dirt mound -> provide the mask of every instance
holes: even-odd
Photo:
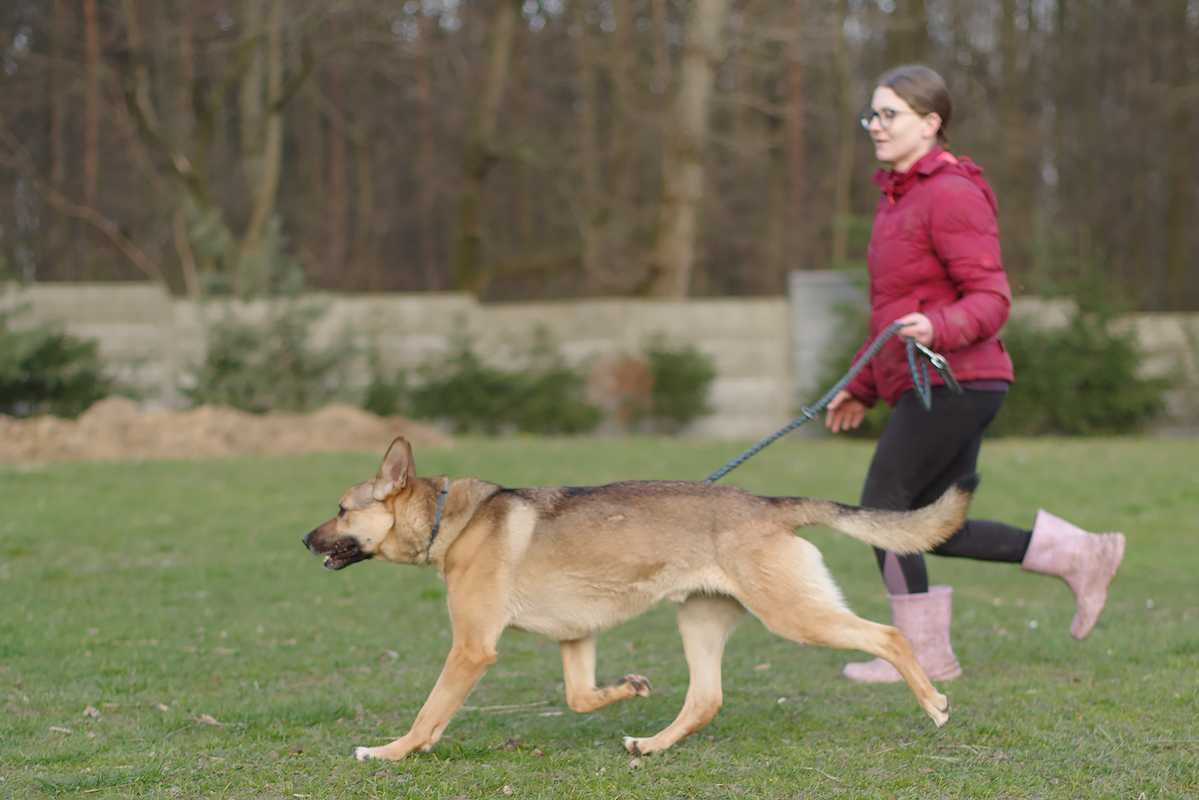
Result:
[[[0,463],[84,460],[164,459],[343,451],[382,451],[395,435],[404,435],[415,445],[435,446],[450,444],[449,437],[433,428],[399,417],[383,418],[349,405],[331,405],[309,414],[279,413],[257,415],[221,407],[204,406],[184,411],[144,410],[126,398],[113,397],[100,401],[75,420],[46,417],[16,419],[0,415]]]

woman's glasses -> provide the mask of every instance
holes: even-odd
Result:
[[[881,128],[885,130],[889,129],[894,120],[899,116],[903,114],[913,114],[917,112],[906,110],[901,110],[885,107],[880,109],[868,109],[863,111],[859,118],[859,121],[863,129],[868,131],[873,121],[877,119]]]

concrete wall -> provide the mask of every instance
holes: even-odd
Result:
[[[373,346],[386,368],[415,367],[450,350],[455,336],[465,335],[483,357],[498,364],[509,363],[526,351],[536,329],[545,329],[570,365],[587,367],[600,359],[639,354],[654,336],[676,345],[692,345],[712,358],[718,374],[710,397],[715,412],[695,425],[694,432],[702,435],[752,437],[777,429],[792,419],[789,308],[785,298],[675,302],[604,300],[576,302],[480,305],[467,295],[348,295],[314,294],[308,298],[325,310],[313,329],[313,343],[321,348],[345,343],[347,353]],[[146,285],[124,284],[85,285],[43,284],[0,295],[0,306],[26,305],[29,311],[21,321],[60,321],[70,333],[98,339],[102,355],[124,380],[142,388],[149,403],[173,406],[184,402],[178,390],[204,353],[202,313],[212,325],[230,317],[251,322],[267,316],[267,302],[214,303],[202,308]]]
[[[1121,320],[1119,324],[1133,331],[1145,354],[1142,372],[1146,375],[1171,377],[1176,383],[1174,389],[1166,394],[1166,417],[1162,428],[1175,428],[1191,432],[1199,432],[1199,314],[1171,313],[1137,314]]]
[[[788,277],[788,294],[791,307],[790,336],[793,342],[792,385],[794,395],[802,403],[813,403],[831,387],[819,385],[830,351],[839,353],[843,344],[837,340],[842,325],[841,312],[844,307],[864,307],[866,302],[864,275],[860,281],[844,271],[792,271]]]
[[[693,345],[712,357],[718,373],[711,398],[715,412],[694,426],[695,434],[757,438],[791,421],[800,402],[813,402],[827,387],[819,386],[825,352],[838,347],[836,306],[864,302],[861,286],[843,272],[804,272],[791,275],[788,298],[694,300],[683,302],[616,300],[480,305],[467,295],[348,295],[314,294],[309,297],[326,310],[314,327],[313,340],[320,347],[346,345],[347,352],[373,345],[386,368],[414,367],[450,350],[455,336],[465,335],[484,357],[497,363],[510,362],[526,351],[534,330],[543,327],[571,365],[587,367],[605,359],[640,353],[651,336],[664,336],[669,343]],[[230,317],[245,320],[263,319],[269,309],[266,302],[214,303],[202,308],[143,284],[42,284],[0,293],[0,308],[24,305],[30,311],[17,321],[58,321],[72,333],[98,340],[101,352],[122,378],[142,388],[149,403],[173,406],[183,403],[178,389],[204,354],[202,313],[212,325]],[[1184,384],[1169,396],[1170,425],[1199,428],[1199,320],[1199,314],[1141,314],[1121,321],[1135,331],[1147,352],[1146,373],[1178,375]],[[1061,321],[1069,317],[1068,304],[1048,304],[1033,299],[1019,301],[1014,313]]]

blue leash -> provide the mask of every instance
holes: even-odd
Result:
[[[704,482],[710,484],[719,480],[771,444],[814,418],[827,407],[832,400],[877,354],[882,348],[903,327],[898,323],[893,323],[880,333],[847,373],[812,406],[801,406],[802,416],[757,443],[710,475]],[[950,390],[960,394],[963,390],[955,378],[945,357],[910,338],[906,342],[906,354],[915,389],[923,407],[930,411],[932,406],[932,395],[928,369],[930,364],[936,369]]]

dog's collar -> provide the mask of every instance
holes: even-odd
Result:
[[[436,499],[435,515],[429,539],[426,547],[425,558],[426,563],[430,563],[431,549],[438,534],[441,525],[445,503],[451,483],[450,479],[446,478],[442,488],[438,492]]]

